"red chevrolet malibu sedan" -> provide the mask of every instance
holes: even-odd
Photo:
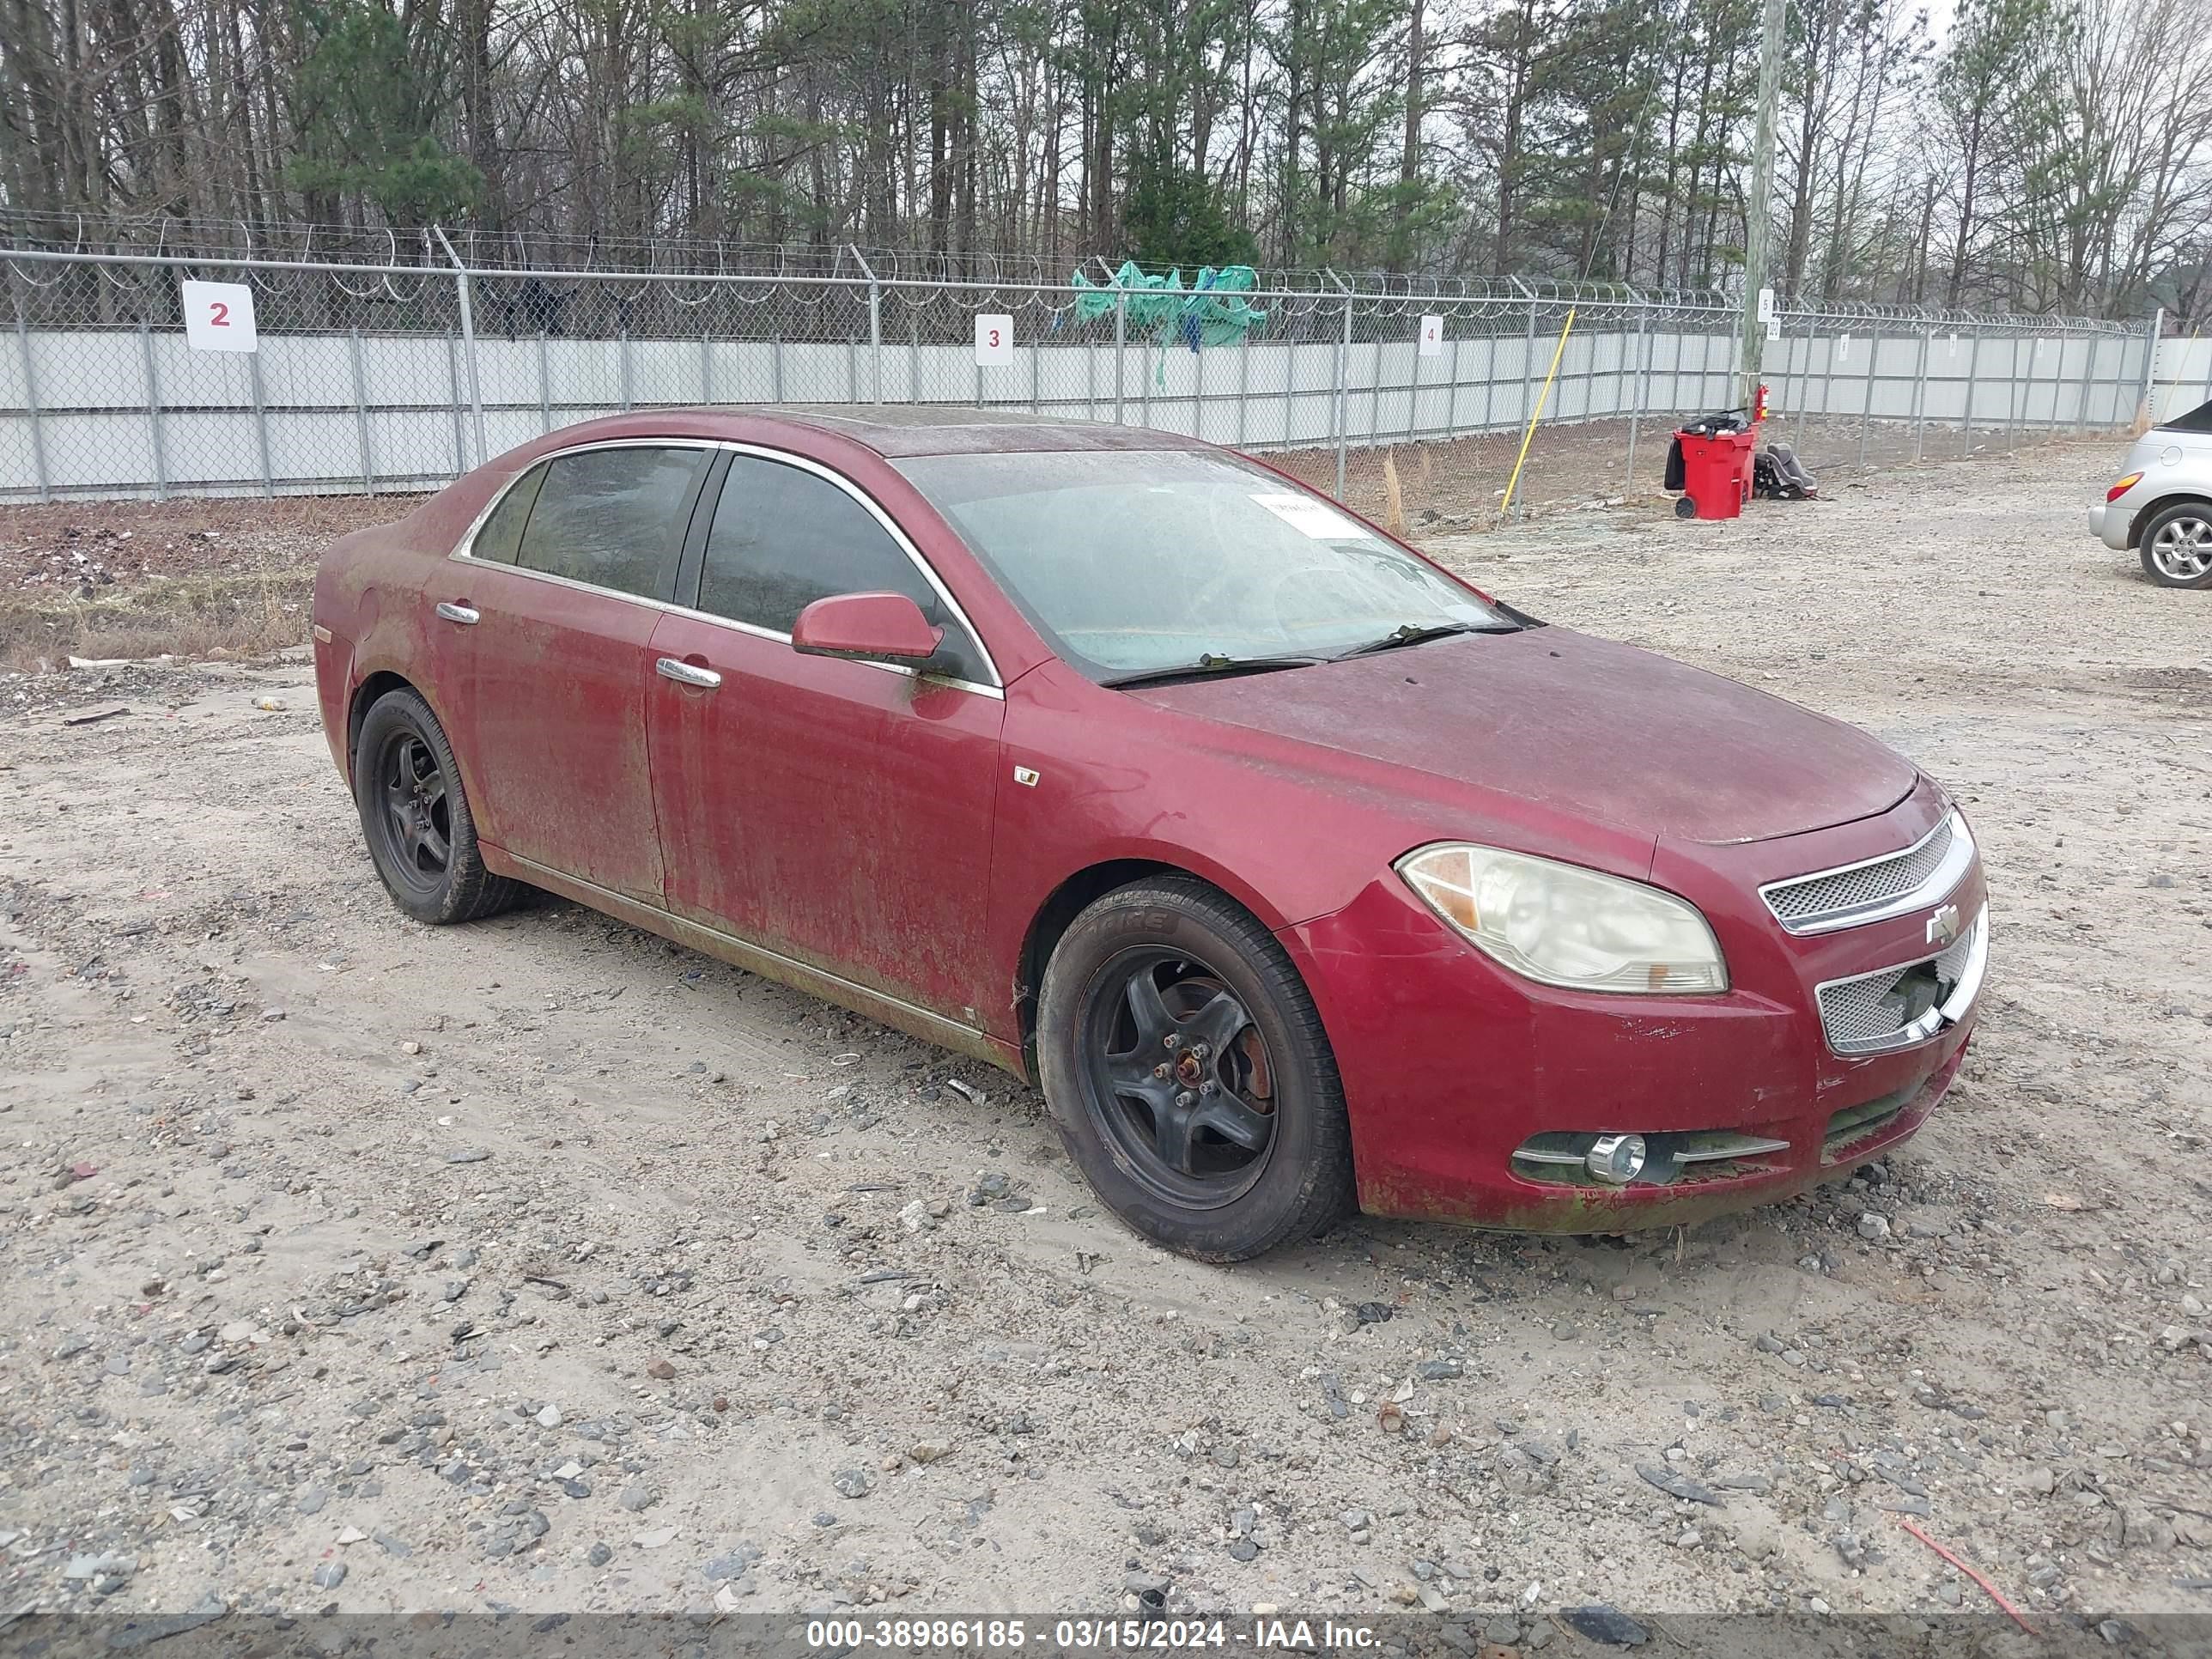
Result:
[[[483,465],[394,523],[340,540],[322,562],[313,612],[322,719],[379,872],[402,910],[432,924],[486,917],[528,883],[1036,1080],[1069,1152],[1105,1203],[1140,1233],[1205,1260],[1238,1260],[1310,1235],[1354,1208],[1522,1230],[1623,1231],[1784,1197],[1881,1154],[1928,1118],[1961,1063],[1987,954],[1984,874],[1963,815],[1911,763],[1856,730],[1717,677],[1520,614],[1265,465],[1200,441],[1099,423],[882,407],[643,412],[563,429]]]

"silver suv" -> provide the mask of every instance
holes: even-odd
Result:
[[[2144,569],[2154,582],[2171,587],[2212,588],[2212,401],[2151,429],[2132,445],[2123,475],[2108,490],[2104,502],[2088,508],[2089,529],[2110,548],[2121,551],[2138,548]]]

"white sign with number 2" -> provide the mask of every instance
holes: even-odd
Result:
[[[1424,315],[1421,319],[1418,351],[1420,356],[1428,357],[1440,356],[1442,351],[1443,319],[1438,315]]]
[[[257,333],[252,289],[246,285],[184,280],[181,283],[181,301],[184,310],[188,344],[194,349],[253,353],[257,349]]]
[[[1012,316],[1004,314],[978,313],[975,318],[975,358],[979,366],[1009,366],[1014,362]]]

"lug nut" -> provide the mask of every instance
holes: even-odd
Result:
[[[1195,1096],[1187,1090],[1177,1093],[1175,1098],[1175,1104],[1180,1109],[1187,1109],[1195,1103]]]
[[[1191,1052],[1195,1058],[1203,1060],[1209,1057],[1210,1048],[1206,1043],[1201,1042],[1193,1045]]]
[[[1201,1084],[1199,1092],[1203,1096],[1212,1096],[1218,1092],[1218,1085],[1211,1079]]]
[[[1180,1046],[1181,1039],[1178,1034],[1170,1033],[1164,1038],[1164,1047],[1170,1051],[1174,1051]]]
[[[1153,1077],[1164,1079],[1170,1076],[1171,1069],[1168,1063],[1163,1062],[1157,1065],[1153,1069]]]

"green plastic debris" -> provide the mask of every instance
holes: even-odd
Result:
[[[1152,335],[1162,347],[1181,343],[1192,349],[1237,343],[1265,326],[1269,313],[1239,297],[1257,289],[1257,274],[1251,266],[1202,267],[1187,289],[1178,268],[1164,276],[1146,274],[1131,260],[1120,268],[1110,283],[1094,283],[1077,270],[1071,285],[1081,290],[1073,306],[1077,320],[1086,322],[1111,315],[1126,295],[1127,325],[1132,331]]]

